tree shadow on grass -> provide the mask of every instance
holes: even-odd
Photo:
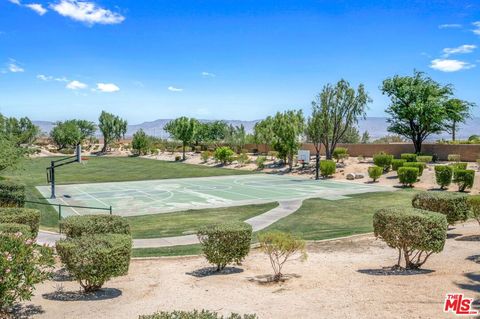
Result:
[[[191,271],[193,272],[188,272],[185,274],[199,278],[207,277],[210,276],[223,275],[227,275],[241,273],[245,270],[235,267],[226,267],[222,270],[218,271],[216,267],[206,267]]]
[[[26,319],[32,317],[32,316],[41,314],[45,313],[45,312],[41,306],[38,306],[30,304],[31,305],[26,305],[16,304],[11,308],[12,319]]]
[[[463,236],[459,238],[457,238],[454,240],[461,241],[480,241],[480,235],[472,235],[468,236]]]
[[[86,293],[79,291],[56,291],[51,293],[43,294],[42,296],[44,299],[58,301],[98,301],[112,299],[116,298],[122,295],[122,291],[118,289],[112,288],[103,288],[95,292],[90,293]]]
[[[428,274],[434,272],[434,270],[426,269],[408,269],[393,267],[382,267],[384,268],[370,269],[364,269],[356,270],[360,273],[375,276],[402,276],[423,275]]]

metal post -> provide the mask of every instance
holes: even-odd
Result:
[[[55,199],[56,198],[55,187],[55,164],[53,160],[51,163],[50,169],[51,181],[51,199]]]
[[[59,233],[62,233],[61,225],[60,221],[61,223],[62,215],[62,205],[60,204],[58,205],[59,217]]]
[[[110,206],[109,209],[110,215],[112,215],[112,206]]]

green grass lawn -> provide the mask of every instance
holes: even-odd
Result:
[[[266,212],[271,209],[275,208],[279,204],[275,203],[270,203],[266,204],[250,205],[245,206],[195,210],[190,210],[182,212],[165,213],[161,214],[137,216],[133,217],[127,217],[130,224],[133,238],[152,238],[178,236],[195,233],[199,227],[222,221],[243,221]]]
[[[179,256],[194,255],[198,255],[202,253],[202,249],[200,244],[193,245],[186,245],[169,247],[157,248],[150,248],[132,249],[132,257],[150,257],[173,256]]]
[[[165,179],[188,177],[199,177],[250,174],[252,172],[220,168],[213,168],[205,166],[153,160],[134,157],[91,157],[86,166],[78,164],[72,164],[61,167],[56,170],[57,183],[64,184],[131,181],[142,180]],[[34,186],[46,185],[46,169],[52,159],[60,159],[61,157],[41,158],[24,160],[20,166],[15,169],[11,169],[2,173],[3,178],[19,182],[27,186],[27,200],[46,202]],[[58,217],[56,211],[51,207],[42,205],[28,204],[27,207],[39,209],[42,213],[41,220],[42,229],[57,230],[58,224]]]
[[[309,199],[304,201],[302,207],[295,213],[286,217],[275,223],[263,231],[275,230],[294,233],[306,240],[320,240],[352,235],[373,232],[372,217],[376,210],[390,206],[411,207],[411,201],[416,191],[411,189],[406,189],[393,192],[369,193],[350,195],[348,196],[352,198],[335,201],[331,201],[322,199]]]

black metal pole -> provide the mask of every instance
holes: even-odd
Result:
[[[52,160],[50,169],[51,181],[51,199],[55,199],[56,198],[55,187],[55,162],[53,161]]]

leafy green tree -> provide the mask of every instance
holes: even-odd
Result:
[[[259,144],[265,144],[269,146],[273,145],[274,136],[273,129],[273,118],[269,116],[267,118],[263,120],[256,123],[254,127],[254,132],[253,136],[255,141],[255,144],[257,144],[257,149]]]
[[[81,144],[85,141],[89,139],[93,136],[96,130],[95,123],[84,120],[69,120],[62,122],[57,122],[55,126],[50,133],[50,137],[57,146],[59,150],[68,147],[74,147]]]
[[[356,90],[350,86],[348,82],[342,79],[334,85],[328,84],[324,86],[321,93],[317,95],[315,99],[312,103],[312,107],[317,109],[322,116],[323,144],[324,145],[327,159],[331,159],[334,150],[336,146],[346,134],[349,129],[358,123],[358,118],[361,117],[365,118],[366,114],[366,110],[371,100],[364,88],[363,84],[360,84]]]
[[[5,135],[0,134],[0,172],[4,170],[17,164],[21,159],[24,153],[22,148],[20,148],[13,142],[9,139],[4,136]]]
[[[370,135],[368,131],[365,131],[362,135],[361,139],[361,143],[364,144],[368,144],[370,141]]]
[[[448,119],[446,109],[446,103],[452,93],[452,89],[450,85],[443,86],[421,72],[415,71],[413,76],[395,76],[384,80],[381,89],[391,100],[390,105],[386,111],[390,116],[387,120],[389,124],[388,131],[405,137],[412,140],[416,153],[420,153],[422,148],[422,144],[426,138],[432,134],[438,134],[444,130]]]
[[[40,131],[40,129],[35,125],[34,125],[30,119],[26,117],[18,119],[12,117],[8,118],[0,114],[0,134],[1,134],[17,145],[26,144],[30,144],[34,142]]]
[[[293,167],[293,159],[299,148],[300,144],[300,138],[304,132],[305,124],[303,114],[301,110],[296,111],[290,110],[282,113],[278,111],[273,119],[272,128],[274,137],[273,142],[273,148],[278,151],[280,157],[287,161],[290,169]]]
[[[203,123],[198,122],[197,125],[195,137],[194,138],[196,146],[201,143],[209,144],[213,144],[216,146],[220,145],[225,139],[228,130],[228,126],[226,122],[222,121],[215,121],[211,122]]]
[[[141,129],[134,133],[132,141],[132,148],[135,152],[135,153],[139,155],[143,155],[147,154],[150,149],[151,144],[151,140],[143,130],[144,129]]]
[[[104,145],[101,152],[106,152],[110,143],[120,140],[126,134],[127,130],[127,121],[120,118],[120,117],[105,111],[102,112],[99,118],[99,128],[103,135],[104,141]]]
[[[196,119],[184,117],[181,117],[171,121],[165,125],[164,130],[170,134],[173,139],[178,140],[182,142],[182,157],[184,161],[186,158],[185,154],[186,150],[186,146],[192,143],[194,139],[196,133],[196,129],[198,125],[198,121]]]
[[[356,144],[360,143],[361,139],[359,131],[356,126],[351,126],[349,127],[348,127],[343,136],[339,139],[339,143],[352,144]]]
[[[227,132],[226,141],[227,144],[238,153],[242,152],[241,151],[244,147],[246,143],[246,133],[243,124],[239,125],[241,126],[236,126],[230,125]]]
[[[446,124],[448,132],[452,134],[452,141],[456,141],[456,133],[459,124],[464,124],[467,119],[471,118],[471,110],[476,104],[454,98],[447,101],[446,106],[447,124]]]

